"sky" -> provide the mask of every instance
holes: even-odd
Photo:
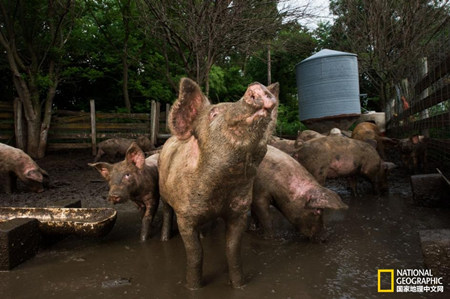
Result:
[[[332,21],[329,11],[329,0],[286,0],[284,4],[295,7],[302,7],[308,4],[308,11],[317,17],[310,19],[300,20],[301,24],[306,26],[313,31],[316,27],[317,29],[317,24],[321,21]]]

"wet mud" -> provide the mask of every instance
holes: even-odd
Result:
[[[448,276],[444,282],[444,293],[422,294],[407,293],[383,294],[377,292],[377,269],[420,269],[425,267],[419,235],[420,230],[450,228],[450,209],[420,207],[413,205],[409,177],[400,169],[395,169],[389,180],[390,194],[382,197],[370,195],[370,186],[364,182],[360,186],[361,197],[352,197],[346,188],[345,180],[330,180],[326,186],[339,193],[350,209],[342,212],[326,212],[325,216],[328,238],[324,243],[313,243],[304,238],[274,208],[275,239],[262,239],[256,230],[244,233],[242,251],[243,265],[247,283],[242,289],[234,289],[229,286],[225,254],[224,225],[220,220],[204,228],[202,242],[204,249],[204,287],[196,291],[190,291],[184,288],[185,265],[185,252],[181,238],[175,231],[171,240],[164,242],[159,241],[160,213],[153,226],[151,239],[146,242],[139,241],[141,223],[138,211],[131,202],[114,206],[118,212],[116,224],[110,233],[102,238],[84,238],[69,236],[51,244],[43,245],[36,256],[10,271],[0,273],[0,298],[280,298],[450,298],[450,283]],[[60,200],[81,200],[83,207],[111,207],[106,201],[107,187],[95,170],[86,165],[94,159],[88,152],[82,151],[52,153],[37,163],[49,172],[51,179],[51,188],[43,193],[36,194],[22,191],[13,195],[0,194],[0,206],[49,206]]]

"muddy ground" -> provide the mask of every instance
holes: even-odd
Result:
[[[294,228],[273,209],[276,225],[276,239],[264,240],[255,232],[249,231],[244,234],[242,250],[244,270],[248,284],[241,289],[232,289],[229,284],[224,249],[224,226],[220,221],[206,230],[202,240],[204,248],[204,287],[196,291],[189,291],[184,288],[185,256],[182,240],[176,232],[169,242],[160,242],[158,229],[162,221],[158,214],[150,240],[144,243],[139,241],[140,219],[136,207],[131,203],[113,206],[119,211],[116,223],[110,234],[98,239],[69,236],[50,246],[42,247],[36,256],[10,271],[0,272],[0,298],[267,298],[377,298],[381,297],[410,298],[450,298],[450,280],[446,277],[443,293],[395,293],[383,294],[377,292],[377,269],[420,269],[425,266],[419,236],[419,230],[450,228],[450,209],[420,207],[413,205],[409,176],[401,169],[396,169],[389,178],[390,195],[380,197],[371,195],[369,186],[366,182],[360,185],[364,196],[352,197],[345,187],[345,181],[333,180],[326,183],[328,187],[338,192],[350,208],[343,212],[325,213],[325,219],[329,236],[325,243],[312,243],[298,235]],[[51,175],[50,189],[39,194],[25,192],[19,188],[19,193],[10,195],[0,194],[0,206],[48,206],[63,200],[81,200],[83,207],[111,207],[105,200],[108,189],[98,173],[86,164],[94,159],[88,151],[75,150],[50,153],[37,163]]]

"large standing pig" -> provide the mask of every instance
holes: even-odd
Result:
[[[388,191],[388,186],[386,177],[386,173],[393,164],[389,162],[383,162],[376,150],[373,146],[365,142],[351,138],[336,136],[326,136],[328,137],[317,138],[304,142],[302,147],[293,156],[317,179],[320,184],[324,184],[326,178],[349,177],[357,175],[361,175],[367,178],[372,184],[374,191],[378,193],[383,193]],[[356,180],[352,180],[353,186],[352,187],[354,195],[356,193]]]
[[[6,193],[12,193],[16,188],[16,181],[18,177],[23,182],[24,182],[27,188],[35,192],[44,192],[44,187],[48,187],[48,181],[49,177],[47,172],[38,166],[32,158],[24,152],[22,150],[0,143],[0,177],[3,177],[3,185]]]
[[[302,234],[310,238],[318,237],[323,228],[323,209],[344,209],[348,206],[342,202],[338,194],[320,185],[312,175],[301,165],[293,158],[287,154],[269,145],[268,150],[263,160],[259,166],[253,189],[252,215],[255,215],[265,234],[269,236],[273,235],[272,220],[269,208],[271,204],[276,207]]]
[[[377,151],[382,159],[385,159],[386,157],[384,149],[384,143],[390,143],[394,145],[395,141],[387,137],[382,136],[378,127],[375,123],[369,122],[362,122],[357,125],[352,132],[351,137],[355,139],[364,141],[369,143],[376,147]]]
[[[267,150],[267,141],[271,133],[268,127],[273,117],[271,113],[277,102],[278,84],[266,87],[258,83],[251,84],[241,99],[234,103],[223,103],[211,105],[196,83],[184,77],[180,83],[179,96],[170,113],[169,118],[170,129],[173,136],[164,144],[159,160],[160,188],[161,196],[173,208],[177,218],[179,230],[185,246],[187,259],[186,288],[195,289],[201,287],[203,256],[198,229],[201,224],[221,216],[226,224],[226,254],[230,279],[233,287],[241,287],[244,283],[240,251],[241,238],[247,223],[247,213],[250,209],[253,183],[258,165],[262,160]]]
[[[400,152],[403,166],[407,168],[409,172],[414,173],[418,173],[424,170],[427,162],[427,145],[428,139],[422,135],[415,135],[408,138],[400,139],[398,145]]]
[[[127,151],[127,150],[133,142],[136,142],[141,149],[145,152],[149,151],[153,149],[153,145],[152,145],[150,140],[145,136],[139,136],[136,140],[125,138],[114,138],[108,139],[103,141],[98,144],[98,149],[97,154],[94,160],[96,163],[104,154],[111,158],[114,158],[118,156],[124,157]]]
[[[108,200],[115,204],[123,202],[128,200],[132,200],[143,214],[140,238],[143,242],[149,237],[151,224],[159,203],[158,169],[157,165],[159,154],[152,155],[146,159],[144,153],[134,141],[128,149],[126,153],[125,160],[114,164],[103,162],[94,163],[89,165],[96,168],[109,184],[109,188]]]

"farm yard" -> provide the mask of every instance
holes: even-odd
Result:
[[[322,1],[258,0],[239,1],[97,0],[16,1],[0,0],[0,95],[0,298],[384,298],[450,298],[450,275],[450,0],[326,0]]]
[[[204,278],[206,286],[196,291],[188,291],[184,286],[185,253],[180,235],[174,230],[172,238],[166,242],[159,241],[161,218],[158,212],[152,231],[151,238],[145,242],[139,242],[140,216],[134,204],[130,202],[113,206],[118,212],[118,218],[112,231],[101,239],[70,236],[40,249],[36,256],[8,272],[0,272],[0,288],[5,298],[28,298],[32,297],[55,298],[96,298],[100,297],[117,298],[141,298],[149,296],[153,298],[334,298],[378,298],[377,287],[377,269],[408,269],[423,268],[424,262],[419,234],[421,230],[449,228],[448,209],[423,207],[413,204],[410,184],[406,170],[394,169],[389,178],[390,194],[382,197],[371,194],[369,183],[361,182],[362,196],[354,198],[346,188],[346,181],[341,179],[329,180],[326,186],[337,192],[349,207],[347,211],[325,214],[328,239],[322,243],[313,243],[299,235],[293,226],[275,209],[271,210],[276,223],[274,239],[262,239],[257,232],[246,230],[243,239],[242,253],[246,286],[241,289],[233,289],[229,286],[224,249],[224,224],[219,221],[205,229],[202,241],[205,255]],[[28,193],[19,188],[20,192],[10,195],[0,194],[1,206],[51,206],[60,201],[72,201],[81,200],[83,207],[107,207],[111,205],[105,200],[109,189],[97,171],[86,165],[94,160],[89,150],[65,150],[50,153],[38,162],[53,177],[49,189],[42,193]],[[394,294],[399,298],[446,298],[445,292],[430,294]],[[450,288],[447,267],[447,276],[444,288]]]

